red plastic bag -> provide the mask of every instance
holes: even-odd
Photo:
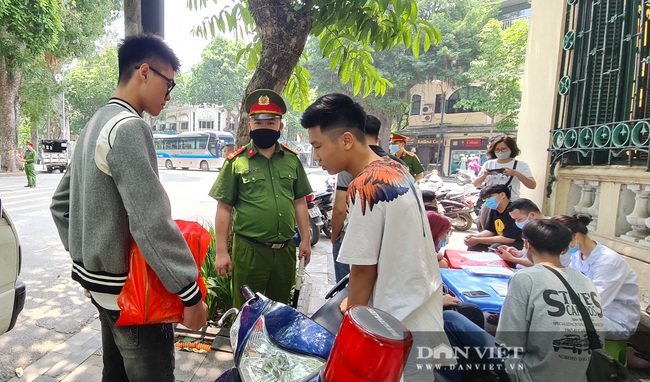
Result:
[[[136,243],[133,241],[130,254],[130,270],[123,288],[118,297],[117,303],[122,312],[115,326],[140,325],[166,323],[178,323],[182,321],[184,307],[179,296],[166,290],[162,283],[151,267],[147,264]],[[211,234],[199,223],[180,220],[175,220],[191,251],[197,264],[198,272],[197,283],[202,293],[204,302],[206,297],[206,286],[201,272],[201,268],[211,241]]]

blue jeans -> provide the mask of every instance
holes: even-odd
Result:
[[[336,242],[332,247],[332,251],[334,262],[334,268],[336,281],[337,283],[347,275],[350,273],[350,266],[347,264],[339,263],[337,260],[342,243],[343,238],[346,231],[341,231],[338,238]]]
[[[103,355],[103,363],[102,382],[116,382],[120,381],[139,382],[151,381],[174,382],[175,355],[174,350],[174,333],[172,324],[137,325],[131,326],[114,326],[121,312],[104,309],[94,301],[93,302],[98,311],[101,324]]]
[[[447,336],[452,347],[462,349],[467,348],[471,349],[469,353],[470,356],[474,355],[476,358],[471,357],[471,359],[457,357],[458,365],[473,364],[477,364],[494,365],[494,370],[500,381],[510,381],[503,365],[503,357],[492,358],[490,355],[497,355],[501,354],[498,349],[494,337],[479,327],[467,318],[458,312],[446,309],[443,313],[444,329]],[[441,374],[451,381],[462,381],[463,377],[463,372],[458,370],[450,369],[440,370]],[[474,349],[489,349],[493,347],[493,351],[485,351],[486,358],[479,359],[477,353]]]

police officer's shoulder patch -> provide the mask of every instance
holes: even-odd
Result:
[[[282,144],[283,149],[292,153],[295,155],[299,155],[299,153],[289,148],[286,144]]]
[[[238,149],[228,154],[226,158],[229,160],[231,160],[233,159],[240,154],[245,151],[246,147],[244,146],[243,146]]]

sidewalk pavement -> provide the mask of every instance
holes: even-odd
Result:
[[[100,382],[102,369],[100,324],[98,318],[66,341],[53,349],[43,357],[24,369],[22,377],[13,377],[9,382],[29,381],[42,382]],[[234,367],[228,329],[220,330],[212,327],[209,331],[217,335],[209,353],[195,353],[176,349],[175,377],[177,382],[213,382],[225,371]],[[324,296],[335,283],[331,246],[327,238],[322,235],[320,241],[312,249],[311,263],[306,267],[306,275],[301,294],[298,309],[310,317],[324,302]],[[466,232],[454,232],[450,239],[450,248],[463,248],[463,238],[468,234],[475,234],[477,230],[473,228]],[[630,369],[631,381],[650,382],[648,375],[642,371]]]
[[[100,319],[95,320],[64,342],[54,348],[44,356],[24,369],[21,377],[13,377],[9,382],[29,381],[42,382],[100,382],[102,369]],[[213,382],[225,371],[234,367],[228,329],[211,328],[209,331],[217,336],[212,346],[213,350],[207,353],[196,353],[176,349],[175,377],[177,382]],[[324,302],[324,296],[335,283],[330,240],[321,235],[320,241],[312,249],[311,263],[306,267],[306,276],[302,289],[298,309],[309,316],[315,312]]]

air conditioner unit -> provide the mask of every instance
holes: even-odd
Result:
[[[422,122],[431,122],[432,120],[432,116],[430,115],[423,115],[421,118]]]
[[[422,108],[422,114],[432,114],[434,111],[434,106],[431,104],[425,104]]]

